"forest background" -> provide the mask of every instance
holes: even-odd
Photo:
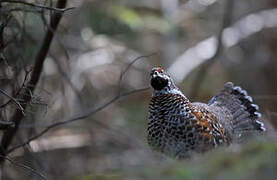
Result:
[[[277,0],[243,0],[239,1],[229,0],[117,0],[1,0],[0,6],[0,146],[1,179],[67,179],[78,180],[101,179],[204,179],[275,179],[277,164],[276,128],[277,102]],[[225,82],[230,81],[245,88],[260,107],[268,132],[262,136],[258,135],[244,143],[226,148],[221,148],[206,154],[198,154],[191,158],[180,162],[152,151],[147,144],[146,137],[148,106],[152,91],[149,85],[149,72],[153,66],[161,66],[169,71],[182,91],[192,101],[206,102],[220,90]]]

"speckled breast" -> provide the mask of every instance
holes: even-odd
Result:
[[[191,104],[186,98],[180,95],[174,94],[165,94],[167,95],[156,96],[152,97],[149,107],[148,137],[148,142],[150,146],[154,149],[164,153],[171,156],[178,157],[184,157],[188,155],[192,151],[201,151],[207,148],[210,143],[211,145],[213,140],[210,136],[205,137],[202,132],[204,127],[200,127],[198,122],[196,118],[192,113]]]

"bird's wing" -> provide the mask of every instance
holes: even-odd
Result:
[[[195,116],[196,121],[195,121],[194,125],[196,129],[201,129],[202,131],[203,136],[211,138],[215,138],[215,139],[217,142],[218,143],[228,142],[228,138],[226,135],[226,130],[218,120],[218,116],[217,118],[216,115],[210,111],[207,104],[199,103],[192,103],[192,105],[191,109],[193,109],[191,113]]]

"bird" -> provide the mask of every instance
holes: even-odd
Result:
[[[172,157],[180,159],[190,157],[194,153],[201,153],[206,152],[220,146],[228,146],[234,142],[238,142],[241,138],[246,137],[253,132],[262,132],[266,131],[262,118],[258,105],[253,103],[253,98],[247,94],[247,92],[239,86],[235,86],[232,82],[225,83],[223,89],[207,103],[192,102],[180,91],[167,71],[160,67],[155,67],[151,69],[150,78],[150,83],[153,89],[152,96],[149,105],[149,110],[147,130],[147,140],[150,147],[155,150]]]

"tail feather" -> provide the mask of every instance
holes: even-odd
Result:
[[[234,132],[249,131],[253,130],[264,131],[266,130],[262,121],[261,120],[261,113],[258,112],[259,108],[258,105],[254,104],[253,105],[253,101],[252,97],[247,94],[247,91],[243,90],[242,88],[238,86],[234,86],[233,83],[229,82],[225,84],[224,88],[218,95],[214,97],[210,100],[209,105],[215,105],[220,107],[224,107],[228,109],[232,115],[232,124]]]
[[[231,93],[233,98],[238,98],[241,102],[241,109],[243,108],[247,113],[243,113],[245,114],[244,116],[240,116],[234,120],[238,121],[245,121],[245,123],[238,123],[238,128],[240,128],[243,124],[247,124],[247,122],[250,126],[252,124],[253,129],[259,130],[261,131],[265,131],[264,125],[260,120],[262,115],[258,112],[259,108],[259,106],[255,104],[253,104],[253,100],[251,96],[248,96],[247,92],[239,87],[240,86],[235,86],[234,88],[233,86]],[[249,114],[248,116],[246,115]]]
[[[240,108],[236,110],[237,111],[232,112],[233,118],[235,120],[241,119],[239,117],[246,112],[245,111],[243,108]]]

